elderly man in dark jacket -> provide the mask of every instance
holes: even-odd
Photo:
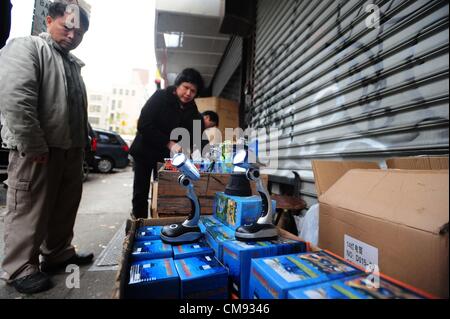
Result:
[[[132,214],[137,218],[148,218],[148,201],[151,175],[152,171],[156,171],[157,162],[163,162],[165,158],[170,157],[170,152],[175,153],[183,151],[178,137],[171,136],[173,131],[178,128],[185,128],[189,133],[190,150],[199,149],[202,145],[193,145],[194,121],[198,119],[202,133],[204,129],[202,117],[198,110],[194,100],[198,93],[202,91],[204,84],[203,80],[199,72],[193,69],[184,69],[175,80],[175,86],[170,86],[163,90],[159,90],[147,101],[142,110],[138,123],[138,132],[130,150],[132,156],[134,160],[134,173],[133,198],[132,202],[133,210]]]

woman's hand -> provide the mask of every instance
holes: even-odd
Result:
[[[171,155],[175,155],[175,154],[183,152],[182,151],[182,147],[180,145],[173,141],[170,141],[167,145],[167,146],[171,153]]]

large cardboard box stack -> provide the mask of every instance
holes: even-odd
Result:
[[[319,237],[319,247],[330,251],[362,267],[377,265],[380,272],[437,296],[448,297],[448,258],[449,254],[448,237],[449,201],[448,158],[418,157],[403,159],[392,159],[387,161],[388,169],[380,169],[377,163],[314,161],[313,166],[320,206]]]
[[[239,104],[234,101],[216,97],[210,97],[208,98],[199,98],[195,100],[199,111],[202,113],[209,110],[217,113],[219,117],[219,124],[218,128],[221,132],[222,136],[222,140],[224,141],[226,136],[225,131],[226,128],[232,128],[233,130],[239,127]]]

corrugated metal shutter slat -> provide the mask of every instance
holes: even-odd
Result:
[[[440,0],[419,1],[407,0],[382,0],[374,1],[381,11],[379,28],[372,28],[366,24],[369,14],[364,7],[371,2],[363,0],[333,1],[257,0],[257,22],[255,42],[253,97],[252,104],[246,117],[250,120],[249,126],[258,129],[279,128],[278,168],[269,167],[266,171],[273,175],[274,180],[281,182],[293,177],[290,171],[297,170],[306,184],[300,192],[308,203],[315,203],[311,159],[349,159],[382,161],[391,156],[434,154],[448,154],[449,98],[448,1]],[[275,160],[274,153],[262,154],[261,160]],[[269,145],[261,145],[262,150]]]

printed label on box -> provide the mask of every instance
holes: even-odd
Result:
[[[361,266],[365,269],[369,269],[373,265],[378,266],[378,249],[365,243],[351,237],[345,234],[344,239],[344,247],[345,253],[344,255],[345,259],[353,263]]]

